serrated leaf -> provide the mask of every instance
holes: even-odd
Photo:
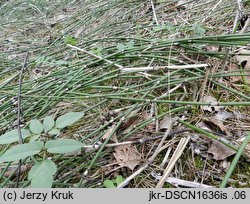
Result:
[[[33,121],[32,119],[29,125],[29,127],[32,133],[39,134],[43,132],[43,126],[41,122],[39,120],[35,119]]]
[[[70,112],[68,113],[67,113],[57,118],[56,123],[56,127],[59,129],[61,129],[73,124],[74,123],[76,122],[84,116],[84,113],[82,112]]]
[[[49,159],[45,160],[41,161],[43,162],[39,162],[34,165],[29,172],[28,177],[29,181],[30,180],[35,177],[39,175],[41,171],[42,172],[46,172],[46,174],[49,174],[53,176],[56,172],[57,171],[57,167],[55,163],[51,160],[47,160]]]
[[[55,128],[53,129],[52,130],[48,132],[48,134],[53,135],[59,135],[60,134],[60,130]]]
[[[9,144],[15,142],[17,142],[19,140],[18,131],[19,130],[15,129],[5,133],[4,135],[0,136],[0,144]],[[24,139],[30,136],[31,134],[28,130],[24,129],[21,129],[22,137]]]
[[[114,183],[110,180],[105,180],[104,182],[104,186],[107,188],[115,188],[115,187]]]
[[[124,180],[122,176],[120,175],[116,177],[116,183],[117,185],[121,184]]]
[[[47,142],[46,141],[45,147],[46,147],[48,152],[53,153],[66,153],[75,151],[81,149],[83,146],[84,145],[80,142],[76,140],[70,139],[60,139],[56,140],[51,140]]]
[[[55,123],[53,118],[50,116],[46,116],[43,121],[43,127],[46,132],[50,131],[54,126],[54,122]]]
[[[34,155],[38,153],[42,150],[44,143],[40,141],[35,141],[37,142],[34,142],[26,144],[20,144],[13,147],[5,152],[0,158],[0,162],[14,161],[26,158],[26,157]]]

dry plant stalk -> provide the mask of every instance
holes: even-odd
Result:
[[[165,170],[163,175],[160,180],[156,186],[156,188],[162,188],[165,182],[172,170],[175,164],[181,155],[190,139],[190,136],[189,136],[185,138],[183,138],[181,139],[173,155],[170,160],[168,165]]]

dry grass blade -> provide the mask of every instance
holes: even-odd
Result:
[[[165,170],[164,171],[163,175],[158,183],[157,182],[156,188],[162,188],[173,168],[175,164],[182,154],[184,150],[190,139],[190,136],[184,138],[182,138],[179,143],[177,147],[168,164]]]
[[[174,186],[179,187],[196,188],[210,188],[214,186],[211,186],[195,182],[188,181],[176,178],[168,177],[165,182],[172,184]],[[160,180],[162,177],[154,173],[151,173],[151,174],[155,179]]]

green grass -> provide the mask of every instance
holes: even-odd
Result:
[[[174,1],[155,3],[156,15],[161,25],[157,25],[152,11],[150,2],[142,1],[110,1],[106,0],[84,1],[52,1],[13,0],[1,2],[0,7],[0,44],[2,45],[0,55],[0,135],[6,131],[12,129],[17,116],[15,111],[16,107],[15,98],[17,94],[19,73],[25,52],[29,52],[28,65],[25,71],[22,89],[22,119],[24,123],[34,118],[41,118],[50,114],[56,117],[70,111],[84,111],[86,116],[77,124],[65,130],[64,136],[70,138],[76,137],[87,145],[91,145],[98,141],[112,124],[117,128],[116,135],[120,143],[126,141],[129,137],[138,135],[142,131],[145,138],[152,137],[159,133],[155,128],[148,131],[148,125],[157,119],[160,121],[166,116],[176,117],[183,116],[186,122],[194,126],[204,118],[216,114],[203,112],[200,107],[208,104],[198,100],[207,69],[212,70],[208,75],[208,81],[204,88],[204,95],[211,95],[218,99],[223,105],[227,105],[226,110],[232,113],[240,112],[243,117],[238,120],[226,120],[225,123],[233,135],[232,142],[246,135],[249,130],[248,124],[244,117],[248,118],[250,101],[249,92],[245,82],[238,84],[230,80],[232,76],[241,76],[244,80],[249,74],[249,70],[230,70],[230,63],[236,63],[234,57],[234,50],[247,45],[250,40],[249,32],[244,34],[232,33],[235,12],[238,7],[237,2],[232,0],[226,0],[216,6],[213,0],[206,1],[202,0],[196,1],[192,0],[184,7],[178,7]],[[53,187],[97,187],[109,176],[108,171],[100,171],[101,167],[115,163],[111,149],[104,146],[98,151],[89,152],[82,157],[68,158],[60,157],[54,158],[59,162],[65,164],[60,170]],[[131,68],[153,66],[184,65],[189,64],[210,64],[208,68],[179,69],[175,70],[168,69],[139,73],[129,73],[120,71],[120,67]],[[152,113],[152,99],[157,99],[156,103],[157,113],[153,112],[153,116],[141,121],[135,122],[129,132],[119,130],[128,121],[130,111],[140,108],[138,115]],[[153,187],[155,183],[149,175],[141,184],[140,182],[147,173],[143,172],[128,186],[133,187]],[[249,176],[249,163],[241,158],[232,176],[237,181],[237,173]],[[138,151],[143,152],[144,160],[154,153],[153,142],[138,145]],[[204,169],[217,175],[220,175],[208,166],[204,166],[204,161],[201,155],[195,155],[195,164],[193,168],[200,170]],[[15,185],[15,176],[2,176],[0,182],[1,186]],[[157,167],[164,156],[163,152],[150,168],[158,171]],[[202,136],[206,134],[194,128],[189,131],[190,135]],[[219,188],[220,182],[211,178],[205,183]],[[197,178],[197,174],[191,172],[181,178],[191,180]],[[23,187],[28,187],[27,177],[24,171],[21,183]],[[81,176],[89,167],[89,173],[87,179]],[[67,46],[68,43],[85,51],[80,51]],[[174,126],[174,131],[183,126],[179,123]],[[245,1],[245,9],[249,10],[249,1]],[[220,163],[211,159],[211,166]],[[8,166],[2,164],[1,169],[8,170]],[[208,45],[220,51],[209,50]],[[171,94],[162,95],[170,90],[174,90]],[[1,146],[0,151],[4,150],[7,146]],[[181,133],[172,137],[182,137]],[[181,158],[181,162],[191,158]],[[73,175],[63,175],[70,171]],[[189,142],[196,144],[200,140]],[[115,113],[111,112],[118,109],[122,109]],[[164,187],[171,187],[167,183]],[[178,163],[176,168],[180,167]]]

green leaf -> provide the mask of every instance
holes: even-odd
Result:
[[[26,144],[20,144],[13,147],[5,152],[0,158],[0,162],[14,161],[26,158],[26,157],[34,155],[38,153],[42,150],[44,143],[40,141],[35,141],[37,142],[34,142]]]
[[[48,188],[52,187],[53,181],[53,175],[56,173],[57,169],[57,168],[54,162],[50,160],[45,160],[41,162],[35,164],[29,172],[28,177],[29,180],[31,180],[31,186],[34,188]]]
[[[158,26],[154,26],[153,28],[153,32],[157,32],[162,30],[162,26],[160,25]]]
[[[45,147],[46,147],[48,152],[53,153],[66,153],[75,151],[81,149],[83,146],[84,145],[80,142],[76,140],[70,139],[60,139],[56,140],[51,140],[47,142],[46,141]]]
[[[84,116],[84,113],[82,112],[70,112],[68,113],[67,113],[57,118],[56,123],[56,127],[59,129],[61,129],[73,124],[74,123],[76,122]]]
[[[103,48],[102,47],[98,47],[94,49],[92,49],[92,51],[93,53],[99,56],[103,56],[102,55]]]
[[[42,171],[44,172],[44,170],[47,174],[54,175],[56,173],[57,169],[56,164],[51,160],[46,159],[41,162],[36,163],[29,172],[28,177],[29,181],[30,180],[35,177]]]
[[[36,134],[39,134],[43,132],[43,126],[41,122],[39,120],[35,119],[33,120],[31,120],[29,127],[31,131],[32,132]]]
[[[206,28],[205,30],[201,25],[198,24],[194,24],[192,28],[192,30],[193,30],[195,35],[201,37],[199,36],[204,36],[206,32]]]
[[[5,133],[4,135],[0,136],[0,144],[9,144],[15,142],[17,142],[19,140],[18,131],[19,130],[15,129]],[[21,129],[22,137],[24,139],[31,135],[31,134],[28,130],[24,129]]]
[[[117,185],[121,184],[124,180],[124,178],[120,175],[116,177],[116,183]]]
[[[122,43],[118,43],[116,47],[117,47],[118,51],[123,52],[125,50],[126,46]]]
[[[65,44],[69,44],[74,46],[77,45],[77,40],[71,36],[67,35],[65,36],[64,37],[64,42]]]
[[[55,128],[53,129],[52,130],[48,132],[48,134],[53,135],[59,135],[60,134],[60,130]]]
[[[43,127],[46,132],[50,131],[53,127],[55,122],[54,123],[54,119],[50,116],[46,116],[43,121]]]
[[[110,180],[105,180],[104,182],[104,186],[107,188],[115,188],[115,187],[114,183]]]
[[[40,172],[40,173],[36,178],[35,176],[32,180],[31,178],[31,187],[34,188],[51,188],[53,183],[53,175],[47,174],[45,173],[47,172]]]
[[[134,47],[134,42],[135,41],[131,40],[130,41],[126,43],[126,47],[129,49],[133,49]]]
[[[31,137],[29,141],[29,143],[36,141],[40,136],[41,135],[35,135]]]

